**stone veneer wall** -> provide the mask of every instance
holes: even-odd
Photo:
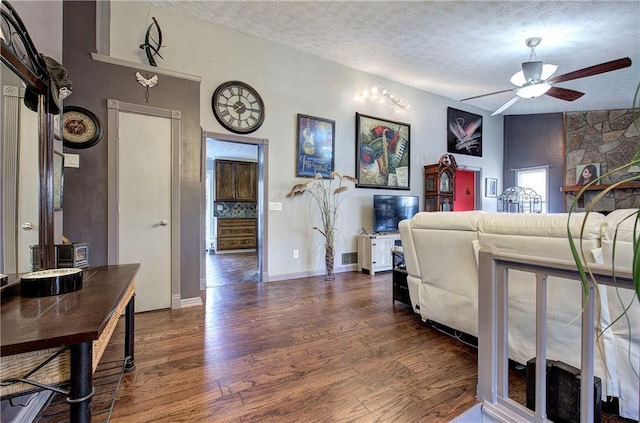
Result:
[[[576,166],[583,164],[600,164],[600,176],[628,162],[640,147],[640,118],[634,125],[634,110],[628,109],[603,111],[571,112],[564,114],[565,124],[565,185],[576,185],[578,177],[576,173]],[[594,207],[594,211],[610,211],[622,208],[637,208],[640,204],[640,184],[638,189],[615,189],[600,199]],[[609,184],[621,181],[632,175],[625,170],[606,177],[599,184]],[[600,191],[591,191],[586,193],[583,205],[587,206]],[[567,210],[568,211],[575,196],[572,192],[565,196]],[[634,174],[640,179],[640,173]],[[578,209],[583,210],[583,206]]]

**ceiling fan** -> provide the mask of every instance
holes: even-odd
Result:
[[[535,98],[545,94],[566,101],[573,101],[583,96],[585,93],[565,88],[555,87],[554,84],[613,71],[631,66],[631,59],[627,57],[599,64],[560,75],[554,76],[558,66],[544,63],[536,59],[535,48],[543,40],[539,37],[526,38],[526,45],[531,48],[529,60],[522,63],[522,69],[514,74],[509,81],[516,87],[499,91],[471,97],[459,101],[465,101],[507,92],[513,92],[517,94],[490,115],[493,116],[501,113],[521,98]]]

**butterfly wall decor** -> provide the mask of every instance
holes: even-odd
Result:
[[[149,88],[156,86],[158,83],[158,76],[156,75],[150,78],[145,78],[140,72],[136,72],[136,76],[137,80],[142,86],[146,88],[145,95],[146,102],[148,103],[149,99]]]

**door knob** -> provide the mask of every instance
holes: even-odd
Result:
[[[32,230],[33,229],[38,229],[30,222],[26,222],[21,225],[21,226],[23,230],[28,231]]]
[[[161,225],[159,226],[167,226],[168,222],[168,221],[164,219],[162,220],[161,220],[159,224]]]

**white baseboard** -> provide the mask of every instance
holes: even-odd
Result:
[[[199,306],[203,306],[202,298],[199,296],[191,298],[183,299],[182,299],[180,303],[181,304],[181,308],[194,307]]]
[[[265,275],[264,280],[266,282],[273,282],[277,281],[293,279],[324,275],[325,273],[324,269],[318,269],[313,271],[299,272],[274,275]],[[346,272],[357,271],[357,264],[349,264],[351,265],[338,266],[334,268],[334,273],[341,273]]]

